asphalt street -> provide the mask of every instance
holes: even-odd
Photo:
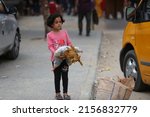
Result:
[[[51,70],[51,62],[49,59],[50,53],[47,47],[47,42],[43,39],[44,33],[43,16],[31,16],[29,17],[21,17],[19,20],[19,25],[21,30],[22,38],[20,52],[20,54],[17,60],[13,61],[6,60],[2,59],[0,61],[0,99],[5,100],[33,100],[53,100],[55,95],[54,90],[54,84],[53,73]],[[83,50],[83,54],[81,56],[81,60],[83,63],[83,67],[78,63],[71,65],[69,71],[69,91],[68,91],[71,96],[72,100],[83,100],[90,99],[91,95],[91,90],[93,83],[95,79],[96,66],[97,66],[98,53],[101,37],[101,31],[92,30],[90,37],[86,37],[84,31],[82,36],[78,35],[77,21],[77,17],[68,16],[64,16],[65,20],[66,20],[64,24],[63,28],[67,30],[74,45],[79,47]],[[85,29],[85,22],[84,27]]]

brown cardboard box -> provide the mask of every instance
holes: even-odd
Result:
[[[128,100],[130,97],[134,86],[134,82],[133,78],[126,78],[115,80],[114,80],[110,78],[99,78],[97,81],[96,85],[94,87],[94,94],[93,98],[97,100]]]

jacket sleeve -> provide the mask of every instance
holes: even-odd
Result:
[[[55,51],[55,50],[54,46],[53,41],[48,34],[47,37],[48,48],[53,54]]]

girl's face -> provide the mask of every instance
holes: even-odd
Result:
[[[62,29],[62,21],[60,17],[57,17],[54,21],[53,25],[52,26],[54,31],[58,31]]]

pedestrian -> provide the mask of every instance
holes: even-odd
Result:
[[[125,7],[126,6],[136,7],[135,6],[138,0],[124,0]]]
[[[63,15],[63,0],[55,0],[55,1],[57,5],[57,12],[62,15]]]
[[[49,5],[49,11],[50,15],[53,14],[55,14],[57,11],[57,5],[55,1],[54,0],[50,0]]]
[[[33,15],[39,15],[40,13],[40,7],[39,0],[32,0],[32,5]]]
[[[133,7],[135,7],[135,5],[137,2],[137,0],[130,0],[132,8]]]
[[[103,1],[104,0],[95,0],[95,8],[97,12],[98,16],[98,17],[102,17],[103,13],[103,11],[101,5]]]
[[[76,0],[76,4],[78,13],[78,21],[79,35],[82,35],[83,27],[83,23],[82,22],[85,16],[86,20],[86,36],[90,36],[91,26],[91,16],[93,8],[93,3],[94,5],[93,0]]]
[[[63,22],[64,24],[64,20],[62,16],[63,15],[57,14],[53,14],[49,16],[47,21],[47,25],[51,28],[51,30],[47,35],[47,39],[48,47],[51,52],[51,58],[53,68],[54,66],[54,53],[58,48],[66,45],[67,46],[71,46],[72,44],[72,43],[67,32],[68,31],[63,30],[62,27]],[[58,100],[63,100],[61,99],[70,100],[71,98],[69,94],[68,96],[68,75],[69,67],[66,60],[63,60],[61,64],[58,67],[53,70],[54,74],[54,80],[56,96],[54,97]],[[63,90],[63,97],[62,97],[60,89],[60,82],[62,78]]]
[[[74,12],[75,4],[75,0],[70,0],[66,1],[68,2],[68,10],[67,14],[70,15],[75,15],[75,10]]]

